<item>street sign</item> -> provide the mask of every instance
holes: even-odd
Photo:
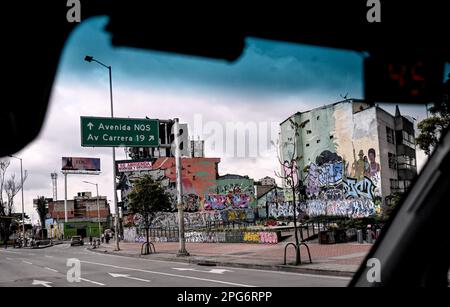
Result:
[[[119,118],[89,117],[84,117],[80,117],[81,129],[81,146],[86,147],[159,147],[159,121],[155,119],[141,119]]]

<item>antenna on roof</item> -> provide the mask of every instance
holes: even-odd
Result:
[[[340,97],[344,99],[345,100],[347,100],[348,95],[348,91],[345,95],[344,97],[341,93],[340,96]]]

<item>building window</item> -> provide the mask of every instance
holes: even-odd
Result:
[[[317,116],[317,120],[321,119],[320,118],[320,116]]]
[[[320,143],[320,139],[319,138],[316,142],[316,143]]]
[[[389,168],[394,169],[398,168],[397,167],[397,163],[395,154],[391,153],[388,153],[388,158]]]
[[[398,180],[396,179],[390,179],[390,184],[391,192],[395,193],[396,192],[398,191],[399,187]]]
[[[397,165],[398,169],[415,169],[416,167],[416,159],[407,155],[401,155],[397,157]]]
[[[331,134],[329,138],[332,139],[335,137],[332,135]]]
[[[403,140],[403,144],[408,146],[412,148],[415,148],[415,141],[414,136],[406,131],[402,131]]]
[[[310,130],[306,130],[306,132],[307,134],[311,134],[313,132]]]
[[[394,130],[389,127],[386,127],[386,132],[387,142],[393,144],[395,144],[394,131]]]
[[[306,147],[309,147],[310,146],[308,142],[306,145]]]

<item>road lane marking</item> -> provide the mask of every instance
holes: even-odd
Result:
[[[13,261],[14,259],[6,257],[6,261],[7,260]]]
[[[134,259],[142,261],[156,262],[171,263],[175,263],[178,265],[184,265],[188,266],[191,264],[187,263],[174,261],[171,261],[159,260],[153,259],[135,258]],[[90,250],[86,248],[87,252],[88,251],[87,255],[98,255],[104,257],[102,256],[116,257],[130,259],[130,257],[118,255],[109,254],[105,253],[103,254],[96,252],[90,251]]]
[[[123,274],[107,273],[110,275],[115,278],[119,277],[124,278],[140,281],[146,282],[150,282],[150,280],[143,279],[129,276],[128,274]]]
[[[292,272],[278,271],[273,270],[255,269],[248,268],[232,267],[234,271],[235,270],[244,270],[259,272],[264,272],[273,274],[288,275],[308,277],[321,278],[327,279],[346,280],[351,280],[352,277],[341,276],[321,274],[296,273]],[[170,261],[151,259],[135,258],[133,259],[152,262],[175,263],[179,266],[180,265],[190,266],[191,263],[180,262],[176,261]],[[115,257],[124,258],[131,258],[126,256],[109,254],[101,254],[97,252],[90,251],[89,249],[85,249],[89,252],[89,254],[93,255],[97,254],[103,256]]]
[[[45,256],[45,257],[50,258],[54,258],[54,256],[46,255]]]
[[[172,268],[172,269],[180,271],[192,271],[205,273],[222,274],[225,272],[233,272],[233,271],[225,269],[212,269],[208,271],[193,269],[195,268]]]
[[[54,269],[47,267],[44,268],[50,271],[58,273],[58,271]]]
[[[83,278],[80,278],[80,280],[92,283],[97,285],[104,286],[105,284],[98,282]]]
[[[22,260],[23,263],[24,261],[24,263],[32,265],[32,263],[27,261]]]
[[[37,280],[33,280],[32,285],[41,285],[45,287],[53,287],[48,284],[52,283],[53,282],[45,281]]]
[[[120,269],[135,271],[154,274],[175,277],[189,279],[218,283],[230,285],[241,287],[256,287],[251,285],[241,284],[229,282],[217,280],[202,278],[195,277],[191,276],[185,276],[176,274],[160,272],[145,270],[133,268],[117,266],[116,265],[112,265],[81,260],[80,262],[89,264],[102,266],[115,268]]]
[[[17,254],[21,255],[23,253],[10,251],[6,250],[3,250],[3,252],[15,254]]]

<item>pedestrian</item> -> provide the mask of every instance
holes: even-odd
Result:
[[[89,236],[89,237],[90,246],[91,244],[92,246],[92,240],[93,242],[92,235]]]
[[[104,240],[105,238],[103,233],[101,236],[101,243],[104,243]]]

